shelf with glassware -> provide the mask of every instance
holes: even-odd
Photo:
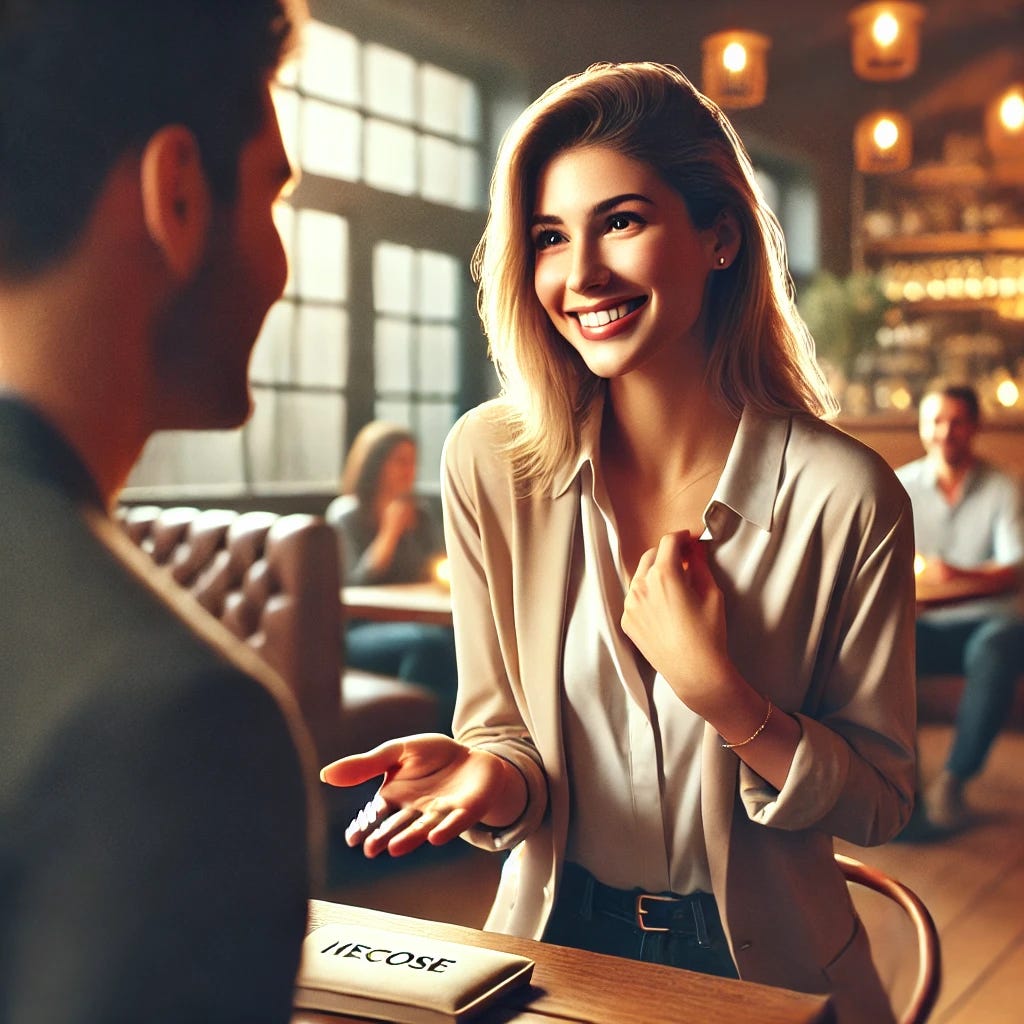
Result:
[[[899,174],[859,176],[854,189],[853,262],[857,274],[872,281],[887,306],[870,338],[863,337],[838,386],[844,413],[862,416],[898,414],[913,409],[927,385],[938,379],[974,382],[990,415],[1018,417],[1024,408],[1024,177],[984,162],[976,139],[949,137],[942,161],[925,163]]]
[[[899,174],[865,177],[861,185],[862,209],[854,232],[859,240],[855,256],[864,268],[877,273],[887,300],[926,311],[969,312],[984,307],[1010,319],[1024,319],[1024,175],[1018,179],[981,162],[949,160],[920,166]],[[959,140],[962,149],[970,140]]]

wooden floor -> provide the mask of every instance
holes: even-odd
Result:
[[[973,826],[957,836],[932,844],[891,843],[871,850],[840,843],[838,849],[886,871],[908,884],[927,904],[941,933],[944,976],[939,1002],[930,1020],[936,1024],[1016,1024],[1024,1020],[1024,847],[1024,732],[1009,732],[999,738],[984,773],[968,789],[968,800],[977,813]],[[499,858],[460,845],[451,851],[430,851],[414,866],[374,864],[372,876],[332,888],[327,897],[336,901],[478,927],[483,922],[496,881]],[[872,937],[875,960],[898,1008],[909,991],[916,965],[912,934],[904,917],[880,896],[857,891],[853,893]],[[948,725],[921,725],[920,742],[923,776],[927,779],[940,767],[951,736]]]

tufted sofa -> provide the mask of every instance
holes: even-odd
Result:
[[[273,667],[293,691],[322,763],[403,734],[440,729],[438,702],[430,690],[397,679],[344,668],[337,542],[333,529],[319,516],[252,511],[241,513],[230,510],[148,506],[120,507],[118,518],[129,537],[166,573],[239,638],[243,639]]]

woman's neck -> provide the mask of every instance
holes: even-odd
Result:
[[[613,381],[608,393],[602,425],[602,462],[611,462],[636,479],[664,487],[676,486],[711,468],[724,463],[736,432],[738,419],[707,393],[699,374],[670,390],[660,381],[632,376],[629,380]]]

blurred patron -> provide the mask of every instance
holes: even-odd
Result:
[[[157,430],[237,427],[249,414],[248,361],[265,313],[283,290],[287,264],[271,211],[291,177],[268,88],[304,14],[290,0],[10,0],[0,5],[0,576],[5,590],[0,613],[0,907],[0,1019],[9,1024],[109,1024],[121,1021],[287,1022],[311,887],[310,836],[316,829],[299,720],[281,682],[181,591],[152,577],[152,566],[110,518],[119,490],[148,439]]]
[[[342,474],[341,493],[328,507],[325,516],[338,532],[340,558],[346,585],[398,584],[433,580],[444,553],[443,537],[426,504],[416,498],[417,446],[414,436],[406,429],[380,420],[366,424],[354,439]],[[394,676],[430,687],[439,697],[444,728],[450,727],[457,685],[453,630],[449,627],[415,622],[369,622],[356,620],[348,623],[345,640],[347,664],[352,667]]]
[[[951,830],[962,827],[968,820],[964,797],[965,783],[982,770],[989,751],[1011,707],[1018,678],[1024,667],[1024,625],[1020,603],[1020,578],[1024,549],[1024,512],[1020,483],[1013,477],[975,455],[973,445],[980,423],[978,396],[972,387],[948,387],[925,395],[920,406],[919,428],[925,456],[896,470],[911,499],[914,511],[919,592],[933,599],[920,608],[916,629],[918,674],[963,673],[966,683],[957,711],[954,741],[943,769],[924,791],[925,818],[917,814],[921,829]]]

